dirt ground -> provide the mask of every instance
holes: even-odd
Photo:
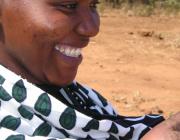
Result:
[[[149,113],[162,113],[166,118],[180,110],[180,17],[172,16],[163,16],[140,17],[122,13],[121,11],[106,11],[101,17],[101,30],[99,35],[91,41],[90,45],[83,51],[84,59],[80,67],[77,78],[79,82],[89,85],[98,91],[108,99],[118,111],[122,115],[141,115]]]

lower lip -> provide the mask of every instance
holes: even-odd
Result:
[[[62,60],[60,61],[62,61],[66,64],[72,67],[77,66],[80,64],[81,64],[83,58],[81,54],[79,57],[73,57],[67,56],[56,50],[55,50],[57,55],[59,55],[57,56],[61,58],[58,58]]]

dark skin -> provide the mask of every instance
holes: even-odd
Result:
[[[82,60],[82,55],[74,57],[65,56],[55,49],[56,44],[59,48],[63,46],[73,48],[83,48],[87,46],[91,37],[96,36],[99,31],[100,22],[96,8],[97,0],[0,0],[0,63],[12,71],[22,76],[22,77],[35,84],[44,84],[60,86],[64,86],[70,84],[74,79],[77,73],[78,67]],[[179,134],[179,120],[180,113],[175,117],[176,122],[172,119],[168,120],[151,130],[142,140],[165,140],[163,134],[167,132],[171,134],[175,132]],[[167,123],[172,125],[172,127],[167,127]],[[177,131],[168,128],[178,128]],[[178,140],[174,138],[171,140]],[[177,125],[178,127],[173,127]]]
[[[99,27],[100,23],[98,14],[96,10],[96,6],[97,2],[96,0],[1,0],[1,18],[0,16],[1,32],[0,57],[0,63],[4,65],[16,73],[21,75],[28,80],[33,83],[40,84],[49,84],[61,86],[67,85],[73,81],[76,75],[78,67],[82,60],[82,56],[79,56],[79,58],[65,58],[54,49],[55,45],[63,45],[65,44],[74,48],[83,48],[87,46],[90,38],[95,36],[99,31]]]

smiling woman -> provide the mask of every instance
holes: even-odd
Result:
[[[29,80],[34,83],[43,83],[57,85],[66,85],[72,82],[76,74],[78,67],[82,60],[81,49],[87,45],[89,41],[89,38],[94,36],[98,33],[99,27],[99,17],[95,8],[98,1],[86,1],[78,2],[75,0],[42,0],[38,1],[34,0],[29,1],[25,0],[17,0],[13,1],[2,1],[2,5],[1,18],[3,30],[4,32],[2,33],[5,37],[4,47],[1,47],[1,54],[3,54],[3,58],[1,58],[1,63],[6,63],[5,65],[10,68],[12,67],[14,72],[21,75]]]
[[[31,140],[64,139],[69,138],[73,139],[98,140],[116,140],[127,139],[138,140],[152,128],[163,120],[163,117],[156,115],[147,115],[140,117],[127,117],[118,115],[111,105],[96,91],[75,81],[75,77],[79,66],[83,58],[81,50],[88,45],[90,38],[96,36],[99,31],[100,22],[96,7],[99,2],[96,0],[0,0],[0,90],[0,99],[1,103],[0,112],[0,128],[1,140],[11,140],[15,139],[22,140]]]

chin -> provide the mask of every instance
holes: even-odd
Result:
[[[66,86],[70,84],[74,81],[76,75],[72,75],[74,76],[69,77],[71,76],[66,77],[66,76],[63,77],[62,75],[61,78],[55,77],[56,78],[52,78],[48,80],[50,85],[54,85],[62,87]]]
[[[57,84],[59,86],[66,86],[72,83],[74,79],[70,79],[72,80],[67,80],[62,82],[62,81]]]
[[[65,86],[66,86],[72,83],[74,80],[76,76],[77,72],[77,68],[69,69],[66,68],[65,70],[64,68],[62,72],[61,69],[57,72],[58,71],[45,71],[45,79],[43,80],[48,81],[46,82],[50,85],[62,86],[60,87]]]

